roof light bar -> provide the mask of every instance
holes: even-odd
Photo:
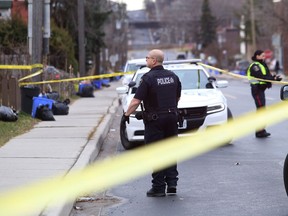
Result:
[[[186,59],[184,60],[172,60],[164,61],[163,64],[179,64],[188,63],[193,64],[194,62],[194,64],[203,61],[200,59]]]
[[[163,65],[174,64],[183,64],[185,63],[196,64],[202,61],[201,59],[187,59],[183,60],[168,60],[163,62]],[[146,64],[141,63],[137,63],[134,65],[141,66],[141,68],[146,67]]]

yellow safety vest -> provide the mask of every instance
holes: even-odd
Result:
[[[266,82],[257,80],[256,81],[255,77],[251,76],[251,70],[250,70],[252,66],[253,65],[255,64],[259,66],[261,71],[263,75],[266,75],[267,73],[266,69],[261,63],[257,62],[253,62],[252,65],[251,63],[247,71],[247,75],[248,79],[251,84],[266,84]]]

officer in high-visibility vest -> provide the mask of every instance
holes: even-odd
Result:
[[[265,62],[265,55],[264,51],[260,50],[256,50],[254,54],[251,59],[253,61],[248,68],[247,72],[247,76],[249,80],[251,88],[251,93],[256,105],[257,110],[258,109],[262,107],[265,107],[266,103],[265,96],[265,90],[272,87],[272,83],[270,82],[259,80],[257,78],[265,80],[272,80],[281,81],[282,79],[279,75],[275,75],[273,76],[270,72],[268,67]],[[258,138],[265,138],[270,136],[271,134],[265,131],[267,130],[263,129],[262,129],[258,131],[257,130],[255,136]]]

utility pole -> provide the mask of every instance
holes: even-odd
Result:
[[[255,23],[255,17],[254,4],[254,0],[250,0],[250,4],[251,12],[250,10],[251,20],[251,29],[252,45],[252,51],[253,53],[256,49],[256,38]]]
[[[78,39],[79,57],[79,72],[81,77],[85,76],[86,71],[85,66],[85,28],[84,11],[84,7],[85,1],[83,0],[79,0],[77,1],[78,7]]]
[[[47,56],[49,52],[50,25],[50,0],[28,0],[28,39],[29,53],[31,57],[31,64],[38,64],[43,63],[44,67],[47,63]],[[36,76],[32,77],[33,81],[41,81],[43,76]],[[38,69],[34,68],[36,69],[32,69],[32,73],[36,72]],[[43,89],[43,86],[40,87]]]
[[[42,53],[43,39],[42,41],[43,35],[42,29],[43,21],[43,1],[39,0],[35,0],[34,2],[33,0],[33,22],[32,31],[33,35],[32,40],[32,64],[41,63],[42,63]],[[36,76],[37,81],[41,81],[41,77],[40,76]]]
[[[43,25],[43,0],[38,0],[32,1],[34,0],[28,0],[28,10],[29,8],[28,17],[28,27],[29,47],[29,52],[31,56],[31,63],[33,64],[37,64],[42,63],[42,55],[43,35],[42,27]],[[41,81],[41,76],[32,77],[34,81]],[[31,71],[34,72],[34,70]]]
[[[51,35],[50,24],[50,0],[44,0],[44,15],[43,30],[44,28],[43,37],[43,64],[47,64],[47,56],[49,53],[49,39]]]

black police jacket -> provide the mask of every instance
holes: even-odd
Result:
[[[143,75],[140,85],[137,90],[134,98],[141,100],[143,100],[144,106],[146,112],[151,112],[164,111],[173,108],[177,108],[178,100],[181,95],[181,83],[178,77],[174,72],[164,69],[163,66],[156,66],[150,70],[150,71]]]

